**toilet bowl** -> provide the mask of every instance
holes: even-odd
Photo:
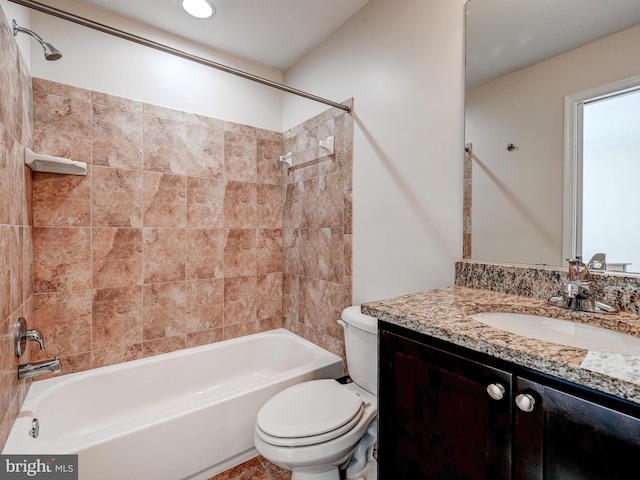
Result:
[[[292,471],[292,480],[340,480],[340,469],[346,469],[346,479],[375,480],[377,466],[372,454],[377,438],[377,319],[361,314],[359,306],[346,308],[339,323],[345,328],[345,342],[347,361],[352,382],[343,384],[333,380],[314,380],[293,386],[277,394],[264,405],[258,414],[255,428],[254,443],[258,452],[272,463]]]

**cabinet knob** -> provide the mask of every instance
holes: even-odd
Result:
[[[516,396],[515,402],[518,407],[524,412],[528,413],[533,411],[536,403],[535,399],[532,395],[528,394],[520,394]]]
[[[503,399],[505,392],[505,387],[498,383],[492,383],[494,384],[489,384],[486,389],[489,396],[493,399],[498,401]]]

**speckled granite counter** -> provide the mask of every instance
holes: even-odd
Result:
[[[501,359],[635,402],[640,404],[640,357],[600,353],[531,339],[493,328],[471,319],[469,315],[486,311],[524,313],[547,316],[589,324],[640,336],[640,316],[627,313],[600,315],[570,311],[546,305],[546,300],[456,286],[363,304],[362,312],[382,320]]]

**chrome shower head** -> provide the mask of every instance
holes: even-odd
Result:
[[[59,60],[62,56],[61,52],[55,48],[52,44],[44,41],[39,35],[32,31],[28,29],[18,26],[14,18],[12,22],[13,33],[15,37],[19,32],[25,33],[31,36],[39,42],[43,49],[43,53],[46,60],[50,61]]]
[[[63,57],[60,51],[56,49],[53,45],[47,42],[44,42],[40,45],[42,45],[44,53],[45,59],[49,61],[54,61],[59,59]]]

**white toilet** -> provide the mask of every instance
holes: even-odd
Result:
[[[346,467],[346,480],[373,480],[377,479],[377,464],[372,454],[377,438],[377,319],[360,313],[360,306],[352,306],[345,309],[339,322],[345,330],[345,345],[348,368],[352,383],[341,384],[334,380],[314,380],[298,384],[281,392],[268,401],[258,413],[254,438],[255,447],[261,455],[275,464],[292,471],[292,480],[340,480],[340,467]]]

